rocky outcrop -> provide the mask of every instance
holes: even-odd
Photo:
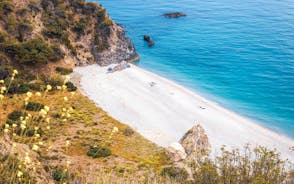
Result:
[[[172,13],[168,13],[164,14],[165,17],[170,18],[177,18],[187,16],[186,14],[179,12],[174,12]]]
[[[125,32],[122,27],[114,23],[111,27],[106,27],[102,28],[104,33],[105,32],[107,36],[106,41],[108,44],[108,48],[102,51],[98,48],[94,46],[92,48],[92,52],[97,63],[103,66],[108,65],[114,63],[119,63],[123,61],[133,62],[139,59],[139,55],[136,52],[136,50],[133,44],[129,38],[125,36]],[[101,28],[96,28],[95,33],[96,35],[100,30],[101,32]]]
[[[189,130],[188,130],[178,143],[173,143],[166,149],[166,153],[170,159],[171,158],[174,162],[180,163],[185,160],[191,160],[197,158],[198,155],[199,157],[199,154],[209,154],[210,152],[211,147],[207,136],[204,129],[198,124],[194,126]]]
[[[180,142],[183,147],[184,147],[186,154],[190,157],[196,156],[198,154],[202,152],[209,153],[211,148],[209,141],[204,129],[198,124],[194,126],[181,138]]]
[[[183,147],[180,143],[173,143],[166,149],[166,153],[168,157],[172,159],[172,160],[176,162],[184,160],[187,156],[187,155],[184,148]]]

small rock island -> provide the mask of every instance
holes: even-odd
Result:
[[[167,13],[163,14],[164,17],[171,18],[177,18],[187,16],[186,14],[179,12],[174,12],[172,13]]]

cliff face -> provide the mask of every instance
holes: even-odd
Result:
[[[102,6],[96,3],[88,3],[83,0],[0,0],[0,59],[10,60],[30,65],[39,63],[40,57],[44,57],[44,63],[53,61],[62,60],[73,65],[82,65],[96,63],[104,65],[121,62],[122,60],[133,61],[139,58],[130,39],[126,37],[123,29],[111,20]],[[36,43],[51,50],[50,52],[43,53],[40,48],[32,44],[31,40],[38,40],[32,43]],[[36,50],[36,56],[29,55],[24,58],[21,57],[26,50]],[[50,54],[52,50],[55,54]],[[51,57],[49,57],[55,55],[57,58]]]

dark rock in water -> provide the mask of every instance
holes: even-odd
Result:
[[[144,35],[144,40],[148,42],[150,42],[151,39],[149,35]]]
[[[148,46],[151,47],[155,45],[154,41],[152,41],[150,36],[148,35],[144,35],[144,40],[148,42]]]
[[[170,18],[177,18],[185,16],[188,16],[186,14],[179,12],[176,12],[172,13],[168,13],[164,14],[165,17]]]
[[[148,43],[148,46],[151,47],[155,45],[154,41],[150,40]]]

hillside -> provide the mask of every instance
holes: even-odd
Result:
[[[132,61],[137,60],[138,56],[129,38],[126,37],[123,29],[111,20],[103,7],[96,3],[87,3],[83,0],[8,0],[0,0],[0,38],[1,60],[12,60],[22,64],[31,65],[41,64],[63,60],[70,65],[80,65],[93,63],[97,63],[103,65],[120,62],[123,60]],[[35,53],[28,53],[33,50]]]
[[[207,184],[224,183],[270,183],[293,183],[293,171],[289,172],[288,162],[280,159],[279,155],[276,151],[269,150],[263,147],[251,149],[246,145],[243,151],[222,149],[220,156],[213,158],[209,154],[209,141],[204,129],[199,125],[195,126],[182,138],[181,142],[167,148],[163,148],[146,139],[137,132],[127,125],[111,117],[102,109],[82,94],[72,72],[75,66],[81,66],[97,63],[103,66],[125,60],[130,62],[138,59],[138,55],[130,39],[126,37],[123,29],[109,18],[104,8],[96,3],[87,3],[83,0],[0,0],[0,184],[13,183],[59,183],[90,184],[131,183],[162,183],[166,184],[179,183],[203,183]]]

